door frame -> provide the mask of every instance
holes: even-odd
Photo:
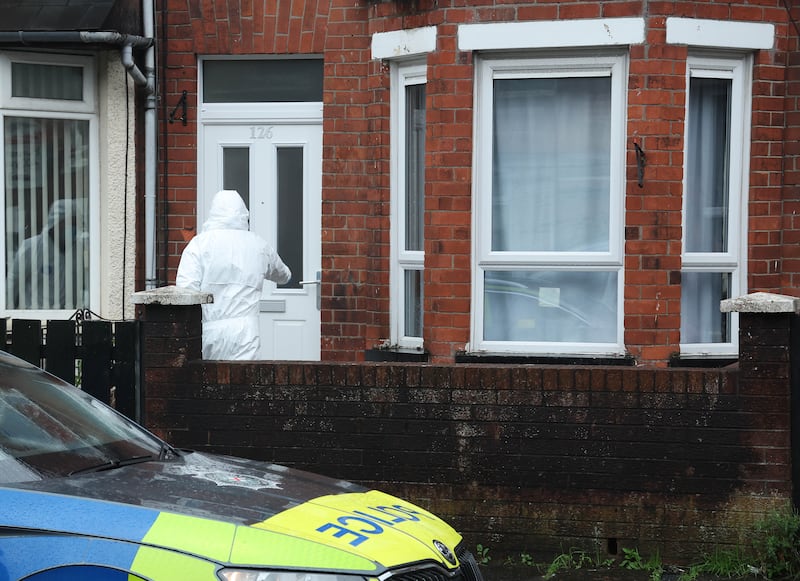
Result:
[[[206,129],[211,126],[269,125],[274,126],[317,126],[322,127],[322,103],[275,103],[219,104],[201,104],[198,109],[197,142],[196,158],[197,166],[196,215],[196,227],[198,231],[207,218],[207,207],[204,194],[209,174],[203,162],[207,145],[205,137]],[[320,254],[316,261],[321,267],[321,230],[315,234],[320,237],[320,243],[316,245]],[[321,345],[318,345],[316,361],[321,358]],[[321,182],[320,185],[320,206],[319,211],[321,219]],[[319,299],[320,288],[316,288],[316,293]],[[321,327],[317,334],[321,339]]]

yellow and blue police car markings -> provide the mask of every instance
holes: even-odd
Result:
[[[234,537],[237,526],[231,523],[166,512],[162,512],[158,517],[148,532],[142,537],[142,542],[147,545],[158,546],[170,548],[191,554],[199,555],[222,563],[227,562],[230,555]],[[141,552],[137,557],[137,562],[143,559]]]
[[[406,532],[427,546],[432,534],[453,547],[461,537],[445,523],[426,511],[412,505],[397,504],[397,499],[375,491],[334,495],[315,499],[251,526],[292,535],[280,543],[281,551],[264,551],[264,537],[257,539],[242,533],[242,525],[232,553],[233,535],[237,525],[200,518],[161,512],[153,509],[52,494],[0,488],[0,523],[7,527],[60,531],[95,537],[126,537],[131,543],[106,541],[104,547],[93,547],[92,553],[102,555],[107,564],[144,575],[145,570],[159,571],[167,563],[177,562],[175,555],[154,547],[139,546],[134,543],[156,544],[221,562],[242,560],[249,561],[260,554],[259,564],[270,564],[263,560],[275,558],[289,566],[315,566],[308,562],[309,543],[322,542],[332,548],[344,549],[335,559],[343,570],[375,572],[377,563],[371,559],[384,557],[383,564],[390,566],[419,559],[421,546],[404,545],[402,555],[397,552],[398,547],[388,537],[385,542],[370,543],[369,557],[355,548],[370,539],[380,539],[385,530],[413,522],[414,529]],[[12,548],[22,554],[32,551],[39,557],[50,549],[37,544],[35,536],[6,538],[0,543],[0,550]],[[64,550],[75,555],[85,538],[62,536]],[[211,561],[184,556],[202,569],[202,575],[210,571]],[[314,551],[328,567],[333,556],[330,550]],[[298,538],[298,525],[307,524],[306,539]],[[275,546],[276,534],[268,545]],[[55,560],[52,565],[70,562]],[[27,572],[10,577],[18,579]]]
[[[333,522],[327,522],[318,527],[316,531],[322,533],[328,532],[337,538],[346,538],[349,545],[355,547],[368,540],[373,535],[383,534],[387,529],[395,527],[401,523],[419,523],[425,516],[422,512],[413,508],[399,504],[385,505],[368,506],[363,509],[352,510],[352,514],[339,517]]]
[[[447,524],[425,510],[375,490],[364,493],[350,493],[320,497],[287,510],[252,526],[270,530],[305,530],[308,538],[379,560],[383,566],[390,567],[434,557],[444,563],[440,551],[436,550],[433,540],[437,540],[450,547],[455,547],[461,539],[460,535]],[[417,543],[397,543],[393,535],[385,535],[389,530],[395,530],[408,537],[415,539]]]
[[[148,508],[62,495],[13,489],[0,489],[0,524],[5,527],[60,531],[68,531],[75,534],[111,538],[116,538],[123,534],[125,538],[136,541],[141,540],[153,525],[161,511]]]
[[[91,562],[141,573],[138,568],[159,570],[171,562],[195,560],[204,572],[213,575],[213,563],[186,555],[181,558],[176,553],[143,546],[137,543],[159,543],[170,549],[198,554],[203,557],[225,562],[229,556],[235,525],[193,517],[172,514],[146,508],[45,493],[0,489],[0,522],[5,527],[31,530],[22,536],[0,538],[0,561],[9,570],[9,579],[19,579],[34,572],[33,563],[36,571],[76,562],[76,555],[82,555]],[[43,532],[41,536],[34,531],[63,531],[71,535],[53,535]],[[128,538],[121,540],[112,540],[120,537]]]
[[[371,574],[379,571],[375,562],[354,552],[327,545],[314,540],[298,537],[296,530],[265,530],[260,526],[239,526],[237,531],[230,562],[244,566],[271,566],[283,568],[302,568],[306,569],[347,571],[356,573]]]
[[[107,566],[110,570],[119,569],[129,570],[139,547],[135,544],[88,538],[79,536],[22,534],[21,536],[6,536],[0,539],[0,580],[4,567],[7,579],[20,579],[32,574],[62,566],[83,563],[90,563]],[[97,573],[94,578],[88,574],[83,578],[89,581],[97,577]],[[125,579],[126,573],[119,579]]]
[[[135,573],[149,579],[156,581],[183,579],[194,581],[218,581],[216,573],[218,565],[210,561],[179,552],[148,546],[140,547],[131,569]]]
[[[215,572],[218,564],[213,561],[180,552],[173,547],[161,548],[127,542],[77,536],[24,533],[20,536],[0,538],[0,579],[29,579],[33,581],[101,581],[134,581],[142,579],[165,579],[188,578],[198,581],[205,579],[216,579]],[[183,531],[183,538],[192,536],[192,531]],[[209,529],[200,527],[200,534]]]
[[[331,535],[336,538],[346,540],[349,545],[356,547],[376,536],[381,535],[390,529],[398,528],[404,531],[410,523],[417,534],[411,535],[417,537],[421,531],[434,536],[446,534],[449,540],[458,541],[458,535],[451,527],[432,514],[416,506],[397,502],[397,499],[378,491],[362,493],[363,501],[352,502],[355,499],[345,499],[346,494],[333,498],[336,507],[347,510],[348,514],[332,519],[316,528],[317,532]],[[348,505],[352,506],[348,511]]]
[[[40,572],[24,578],[20,581],[146,581],[139,577],[132,575],[125,571],[91,565],[73,565],[65,567],[61,567]]]

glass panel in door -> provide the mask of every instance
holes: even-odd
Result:
[[[277,243],[277,251],[292,272],[292,279],[281,288],[301,288],[300,282],[304,267],[303,259],[304,249],[303,199],[304,185],[304,171],[303,164],[304,150],[300,147],[278,147],[276,151],[277,173],[277,226],[278,230]]]
[[[227,190],[235,190],[240,194],[247,208],[250,209],[250,187],[249,183],[250,175],[250,147],[223,147],[223,188]]]

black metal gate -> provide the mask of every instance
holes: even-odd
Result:
[[[140,415],[141,342],[139,321],[112,321],[91,319],[80,311],[76,317],[68,320],[48,320],[44,325],[41,320],[19,319],[0,319],[0,348],[29,362],[42,367],[51,373],[80,388],[113,407],[131,419],[138,420]]]

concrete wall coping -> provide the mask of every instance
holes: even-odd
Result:
[[[800,313],[800,298],[785,295],[762,292],[758,292],[735,298],[723,300],[720,304],[720,312],[771,313],[792,313],[796,314]]]
[[[132,300],[133,304],[152,305],[177,306],[184,306],[213,303],[213,294],[172,286],[163,286],[155,289],[135,292],[132,296]]]

